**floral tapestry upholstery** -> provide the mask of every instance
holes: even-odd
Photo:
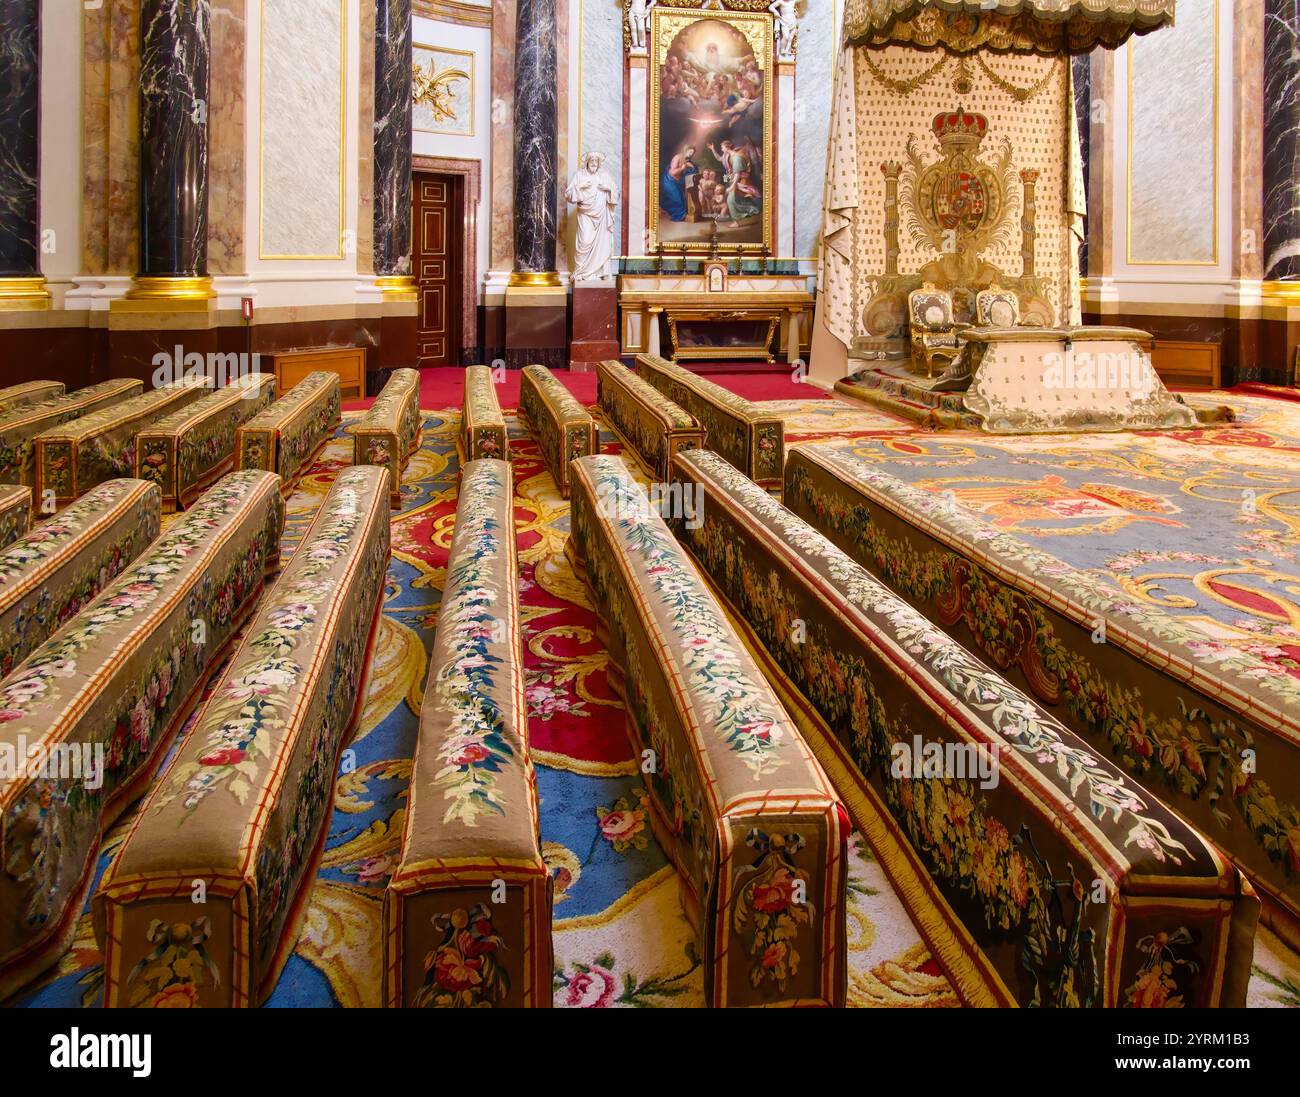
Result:
[[[247,471],[229,475],[212,488],[78,615],[40,646],[0,684],[0,752],[36,751],[50,761],[0,785],[0,998],[33,977],[68,947],[94,872],[102,834],[148,785],[175,733],[192,710],[210,675],[223,663],[228,645],[253,610],[277,547],[285,513],[276,476]]]
[[[374,465],[387,469],[389,474],[390,503],[394,506],[400,506],[402,475],[411,456],[419,446],[421,437],[420,390],[419,370],[403,368],[394,370],[379,395],[353,431],[355,465]]]
[[[684,542],[761,644],[773,675],[783,680],[805,730],[939,961],[968,1004],[1087,1007],[1244,1005],[1259,901],[1204,837],[995,671],[962,648],[810,526],[711,452],[677,457],[674,477],[701,490],[699,524],[676,526]]]
[[[600,453],[599,431],[590,414],[554,376],[544,365],[529,365],[521,372],[520,411],[526,420],[562,497],[569,498],[569,462],[576,458]]]
[[[35,485],[36,477],[34,440],[40,434],[52,428],[111,405],[136,397],[143,392],[143,382],[132,379],[114,379],[33,405],[26,405],[0,415],[0,483]]]
[[[266,408],[275,398],[275,375],[266,373],[253,373],[234,380],[230,384],[159,420],[139,433],[136,442],[136,476],[158,485],[162,493],[162,504],[165,514],[184,509],[233,466],[237,430],[240,425]]]
[[[1300,946],[1300,679],[1249,651],[1213,643],[1194,623],[982,521],[947,496],[914,488],[848,452],[812,445],[791,456],[784,497],[786,504],[928,617],[1049,708],[1061,721],[1204,832],[1245,872],[1264,897],[1270,925],[1294,947]]]
[[[2,485],[0,489],[0,549],[29,531],[32,515],[32,493],[30,488],[22,485]]]
[[[44,402],[64,396],[66,392],[65,383],[56,381],[34,381],[0,389],[0,416],[16,409]]]
[[[45,507],[51,502],[59,507],[67,504],[97,484],[106,480],[134,476],[136,437],[141,430],[198,400],[211,390],[213,381],[205,375],[180,380],[86,415],[38,435],[35,440],[36,485],[35,496],[38,506]]]
[[[158,488],[140,480],[118,479],[97,486],[56,516],[47,519],[0,552],[0,676],[4,676],[93,599],[158,536],[161,519]]]
[[[660,356],[643,354],[636,357],[638,375],[697,419],[703,428],[710,449],[724,457],[747,476],[765,487],[781,487],[784,462],[784,423],[781,417],[703,377]]]
[[[104,952],[105,1007],[250,1006],[259,1005],[275,982],[302,929],[306,895],[322,855],[342,750],[353,735],[364,700],[389,560],[390,515],[387,474],[365,465],[341,470],[305,537],[261,603],[237,650],[165,775],[144,802],[136,824],[94,895],[96,931]],[[203,881],[206,902],[193,902],[195,881]],[[174,962],[182,951],[190,962]]]
[[[465,462],[486,458],[510,459],[507,428],[499,404],[491,367],[476,365],[465,369],[462,423],[460,437]]]
[[[277,473],[281,477],[282,489],[287,496],[299,478],[341,422],[339,375],[329,371],[316,371],[307,375],[285,394],[240,426],[237,431],[235,467],[242,469],[258,469]]]
[[[607,419],[629,445],[631,451],[651,475],[666,480],[674,453],[704,446],[705,432],[693,415],[673,402],[642,378],[616,361],[604,361],[597,364],[598,402]]]
[[[566,550],[589,585],[606,630],[612,681],[623,695],[633,747],[645,776],[654,832],[682,876],[685,911],[701,939],[706,1000],[711,1006],[808,1005],[843,1006],[846,994],[845,854],[849,820],[830,783],[700,575],[619,457],[583,457],[572,465],[572,531]]]
[[[385,894],[385,1002],[392,1007],[549,1007],[552,1003],[551,876],[541,853],[536,778],[528,746],[512,468],[504,460],[482,459],[464,465],[438,623],[425,684],[399,863]]]

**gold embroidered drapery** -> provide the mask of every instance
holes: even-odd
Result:
[[[951,51],[964,53],[979,49],[1047,54],[1088,52],[1097,47],[1116,48],[1134,34],[1143,34],[1174,22],[1175,0],[847,0],[845,16],[845,44],[854,45],[908,44],[920,48],[944,47]]]

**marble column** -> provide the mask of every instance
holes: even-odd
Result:
[[[1264,39],[1264,177],[1263,181],[1264,281],[1300,282],[1300,40],[1300,0],[1266,0]]]
[[[412,65],[413,61],[411,0],[376,0],[375,31],[374,168],[374,271],[387,299],[413,299],[414,283],[411,274],[412,146]]]
[[[513,370],[535,362],[553,368],[570,366],[572,354],[569,338],[568,297],[557,272],[558,160],[558,32],[555,0],[517,0],[514,79],[513,218],[514,265],[505,294],[505,365]]]
[[[517,12],[516,54],[515,61],[514,214],[515,276],[511,282],[521,285],[557,285],[556,265],[557,209],[557,140],[558,132],[556,15],[555,0],[518,0]]]
[[[152,300],[206,300],[215,296],[207,270],[208,204],[208,135],[210,42],[210,0],[143,0],[140,15],[140,72],[139,111],[140,153],[140,268],[128,298]]]
[[[1086,195],[1088,191],[1091,135],[1091,55],[1083,54],[1072,57],[1072,71],[1076,120],[1079,134],[1082,169]],[[1088,269],[1088,253],[1087,232],[1079,247],[1079,268],[1081,275],[1086,276]],[[1091,208],[1091,197],[1089,193],[1088,203]]]
[[[0,0],[0,129],[0,307],[23,308],[48,308],[49,299],[40,270],[39,176],[39,112],[40,0]]]

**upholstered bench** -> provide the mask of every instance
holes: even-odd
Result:
[[[642,354],[636,357],[638,375],[673,402],[695,417],[705,430],[709,449],[721,455],[749,477],[765,487],[781,487],[784,462],[784,423],[781,417],[703,377],[658,355]]]
[[[1,485],[0,490],[0,547],[4,547],[28,532],[32,517],[32,493],[30,488],[23,485]]]
[[[1058,720],[1212,839],[1248,876],[1265,901],[1264,921],[1294,948],[1300,948],[1300,682],[1276,663],[1244,650],[1221,648],[1196,623],[1043,550],[936,492],[914,487],[836,445],[797,446],[786,465],[785,503],[927,618],[996,667],[1008,680],[1041,702]],[[1179,530],[1146,537],[1155,548],[1176,546]]]
[[[163,510],[168,513],[185,508],[211,484],[233,467],[236,434],[238,427],[268,406],[275,399],[276,383],[273,373],[254,373],[234,379],[230,384],[155,422],[137,435],[135,451],[135,475],[152,482],[161,488]]]
[[[462,420],[459,436],[462,450],[462,459],[467,462],[483,458],[509,458],[508,433],[497,395],[491,367],[476,365],[465,369]]]
[[[353,431],[355,465],[377,465],[389,471],[390,499],[392,506],[400,506],[402,475],[411,456],[420,446],[422,421],[420,410],[420,376],[418,370],[403,368],[394,371],[373,403]]]
[[[52,381],[33,381],[0,389],[0,416],[15,409],[45,402],[65,395],[66,389],[64,382]]]
[[[191,712],[209,676],[223,663],[229,643],[251,614],[277,549],[285,511],[276,476],[248,471],[229,475],[218,483],[81,612],[34,651],[0,685],[0,750],[49,760],[23,777],[0,782],[0,999],[55,960],[72,937],[94,871],[102,833],[148,785],[175,732]]]
[[[511,465],[504,460],[482,459],[464,465],[440,611],[424,692],[399,864],[391,877],[385,899],[385,1002],[391,1006],[550,1006],[552,1001],[551,882],[540,848],[536,780],[528,749]]]
[[[143,392],[143,382],[133,379],[114,379],[41,402],[16,408],[0,415],[0,482],[34,486],[36,481],[34,454],[34,439],[46,430],[139,395]]]
[[[65,505],[95,485],[109,479],[133,475],[135,471],[135,440],[137,434],[157,421],[196,401],[212,389],[212,380],[204,375],[176,381],[43,432],[35,438],[36,485],[35,502],[42,510],[52,501],[57,508]]]
[[[346,467],[336,478],[308,532],[260,605],[237,650],[165,774],[145,801],[124,844],[95,893],[95,927],[104,952],[104,1004],[115,1006],[253,1006],[263,1002],[296,944],[326,837],[341,751],[354,732],[367,692],[367,680],[389,564],[388,475],[379,467]],[[166,948],[190,949],[197,961],[184,966],[154,962]]]
[[[316,371],[307,375],[285,394],[238,428],[236,442],[236,468],[275,471],[281,478],[283,492],[288,495],[314,458],[326,444],[341,421],[339,375],[328,371]]]
[[[687,411],[677,405],[643,379],[615,360],[597,364],[598,402],[606,417],[617,430],[649,473],[662,479],[667,478],[672,457],[678,452],[704,446],[705,435],[700,423]]]
[[[118,479],[96,486],[54,518],[49,518],[0,551],[0,677],[9,674],[26,656],[77,613],[132,562],[159,535],[161,516],[158,488],[140,480]]]
[[[1205,838],[1032,701],[929,622],[803,521],[714,453],[681,454],[674,462],[675,481],[698,488],[696,523],[679,523],[678,534],[748,628],[765,669],[835,782],[932,950],[967,1003],[981,1005],[1125,1006],[1180,1003],[1189,1006],[1244,1005],[1259,904],[1248,884]]]
[[[600,453],[599,431],[591,415],[556,377],[543,365],[529,365],[521,372],[520,411],[527,422],[563,499],[569,497],[569,462],[576,458]]]
[[[681,876],[686,911],[702,938],[706,1000],[713,1006],[799,1004],[843,1005],[846,993],[845,860],[848,820],[828,780],[697,571],[620,458],[600,455],[572,462],[572,530],[567,550],[601,610],[612,662],[622,671],[613,678],[625,697],[629,731],[646,777],[654,830]]]

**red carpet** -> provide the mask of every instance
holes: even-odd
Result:
[[[1236,385],[1229,391],[1234,394],[1239,394],[1269,397],[1296,402],[1300,402],[1300,389],[1291,388],[1258,382],[1247,382]]]
[[[788,367],[782,365],[774,370],[765,367],[761,372],[724,373],[715,371],[708,374],[710,380],[747,399],[756,401],[830,398],[830,394],[814,386],[792,381]],[[458,367],[421,369],[421,408],[428,409],[460,407],[463,400],[463,369]],[[588,405],[596,403],[596,372],[575,373],[567,370],[556,370],[555,375],[582,404]],[[498,387],[498,398],[503,409],[518,407],[521,375],[519,371],[505,371],[504,380]],[[343,410],[365,410],[373,403],[372,399],[344,401]]]

